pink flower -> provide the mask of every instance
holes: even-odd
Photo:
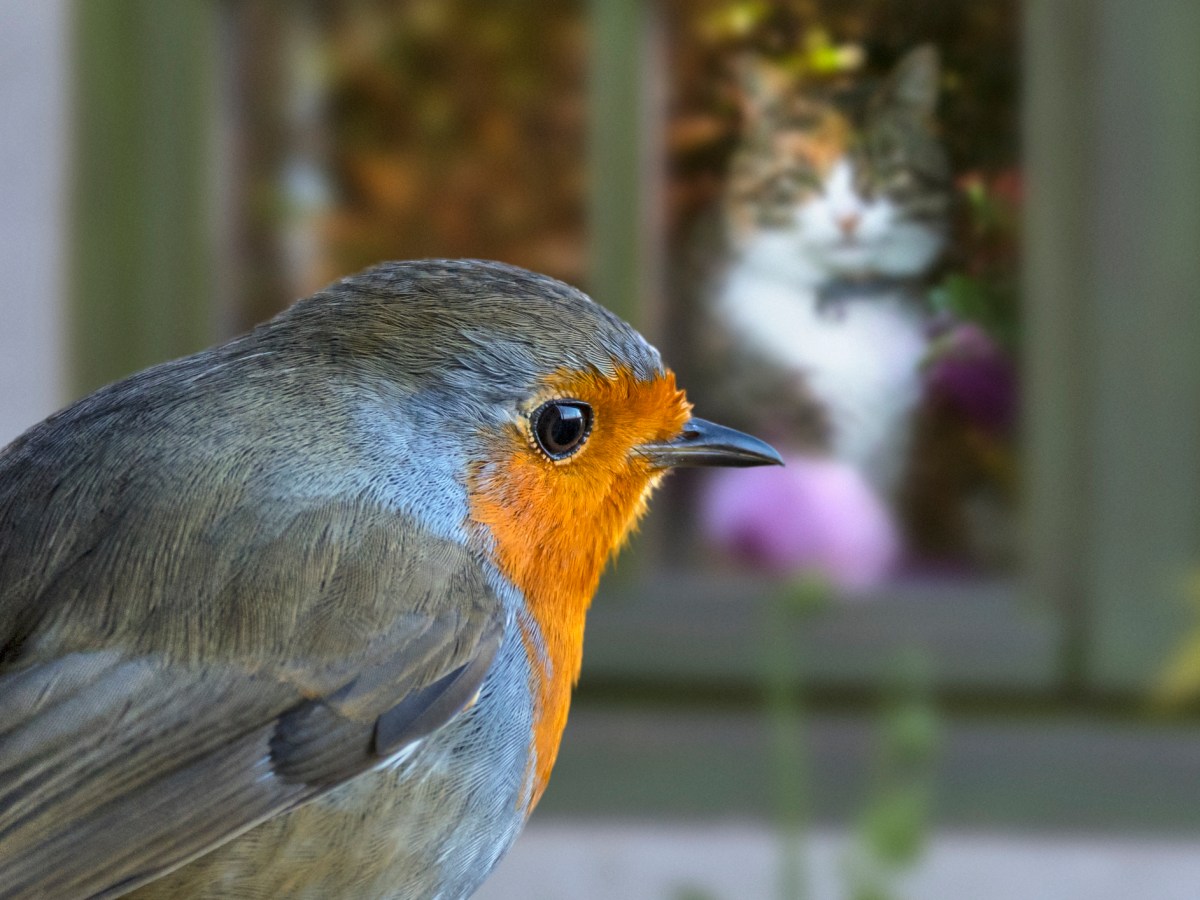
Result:
[[[882,582],[894,568],[900,554],[900,538],[884,504],[857,470],[837,460],[806,457],[789,457],[784,467],[725,470],[714,473],[701,496],[701,529],[707,540],[739,561],[757,566],[777,575],[817,574],[842,589],[863,589]]]

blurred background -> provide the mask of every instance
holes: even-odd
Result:
[[[99,384],[240,332],[332,279],[385,259],[443,256],[493,257],[569,280],[638,326],[678,369],[701,413],[769,435],[790,457],[787,469],[673,478],[593,606],[583,677],[553,782],[528,831],[480,897],[765,898],[1196,897],[1200,876],[1200,262],[1200,7],[1188,1],[700,0],[273,2],[266,0],[0,0],[0,443]]]

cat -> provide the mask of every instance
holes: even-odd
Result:
[[[893,498],[904,470],[914,412],[921,398],[920,364],[928,349],[929,316],[922,303],[925,283],[947,242],[952,191],[950,164],[935,131],[934,113],[938,98],[939,64],[935,48],[923,45],[906,54],[854,114],[762,62],[746,63],[741,80],[743,133],[733,154],[719,212],[725,260],[708,291],[711,322],[704,329],[716,364],[743,375],[726,379],[726,405],[740,408],[742,421],[777,432],[772,437],[801,449],[822,452],[857,469],[882,497]]]

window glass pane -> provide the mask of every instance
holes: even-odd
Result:
[[[851,592],[911,578],[992,576],[1012,571],[1016,542],[1018,354],[1017,252],[1021,186],[1017,123],[1017,9],[1015,3],[751,2],[668,3],[665,8],[669,104],[665,133],[671,312],[664,343],[705,415],[770,439],[788,458],[787,468],[719,472],[678,481],[673,549],[680,559],[710,558],[715,547],[729,564],[794,574],[813,570]]]
[[[345,2],[320,4],[245,4],[234,10],[230,37],[241,60],[231,104],[245,125],[239,205],[254,253],[242,263],[249,274],[241,292],[249,321],[261,318],[264,295],[275,309],[331,280],[382,260],[433,256],[498,258],[580,284],[585,266],[586,23],[581,2],[496,4],[475,0],[417,0],[400,3]]]

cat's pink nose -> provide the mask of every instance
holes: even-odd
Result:
[[[861,215],[856,212],[835,216],[835,222],[845,238],[853,238],[861,221]]]

